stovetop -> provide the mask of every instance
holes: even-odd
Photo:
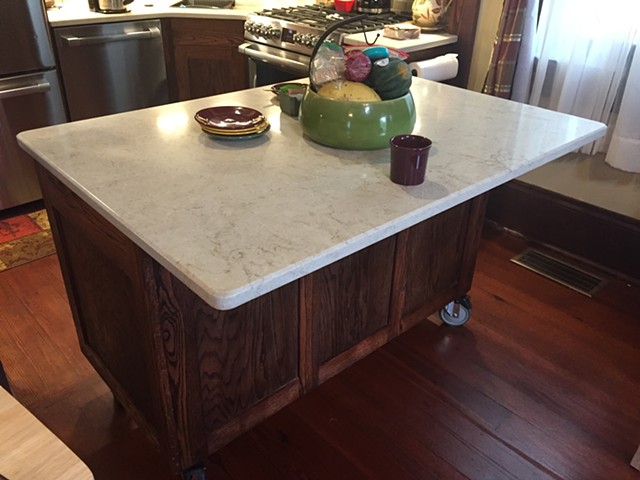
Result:
[[[333,9],[319,5],[304,6],[283,8],[268,9],[258,12],[260,16],[288,21],[293,23],[307,25],[325,30],[339,21],[359,15],[358,13],[353,13],[339,12]],[[362,22],[366,31],[381,29],[386,25],[404,22],[410,19],[391,13],[385,13],[383,14],[371,14]],[[356,23],[347,25],[338,29],[338,32],[350,34],[362,32],[362,25],[360,21]]]
[[[245,38],[259,43],[305,54],[309,54],[320,37],[328,28],[345,19],[356,17],[359,13],[352,13],[338,12],[333,9],[319,5],[266,9],[249,16],[245,24]],[[326,39],[342,45],[344,36],[367,31],[381,30],[386,25],[401,23],[411,19],[391,12],[381,14],[371,14],[362,20],[340,27]]]

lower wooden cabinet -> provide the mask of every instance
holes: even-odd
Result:
[[[186,471],[250,428],[384,344],[430,314],[469,290],[485,207],[485,196],[477,197],[229,311],[215,310],[42,167],[37,169],[82,350],[135,421],[166,451],[176,472]]]
[[[470,290],[486,204],[486,196],[482,195],[459,205],[306,276],[300,279],[300,377],[303,391],[309,391],[375,350],[450,302],[466,294]]]
[[[393,304],[391,318],[397,325],[398,334],[408,329],[447,303],[464,295],[469,291],[474,272],[476,255],[480,240],[487,199],[486,194],[468,201],[399,233],[397,237],[397,250],[395,262]]]
[[[300,324],[301,337],[300,354],[300,377],[304,391],[310,390],[385,343],[391,337],[389,316],[392,294],[393,269],[396,246],[396,236],[386,239],[308,275],[300,279],[301,301]]]
[[[224,93],[248,88],[247,58],[238,52],[238,47],[243,41],[243,20],[193,19],[163,19],[163,31],[169,88],[171,101],[181,101]]]

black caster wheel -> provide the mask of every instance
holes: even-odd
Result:
[[[440,319],[446,324],[452,326],[462,326],[468,321],[470,317],[471,303],[469,297],[465,295],[459,299],[451,302],[441,309],[439,313]]]
[[[205,467],[201,465],[195,465],[195,466],[183,472],[182,472],[181,476],[182,480],[206,480]]]

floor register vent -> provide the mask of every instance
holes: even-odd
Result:
[[[550,256],[535,249],[531,248],[512,258],[511,261],[556,282],[585,295],[591,297],[605,280]]]

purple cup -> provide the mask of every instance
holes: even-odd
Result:
[[[432,144],[431,140],[425,137],[417,135],[404,134],[395,136],[390,139],[391,158],[390,165],[390,179],[395,183],[402,185],[418,185],[424,182],[427,163],[430,148]]]

